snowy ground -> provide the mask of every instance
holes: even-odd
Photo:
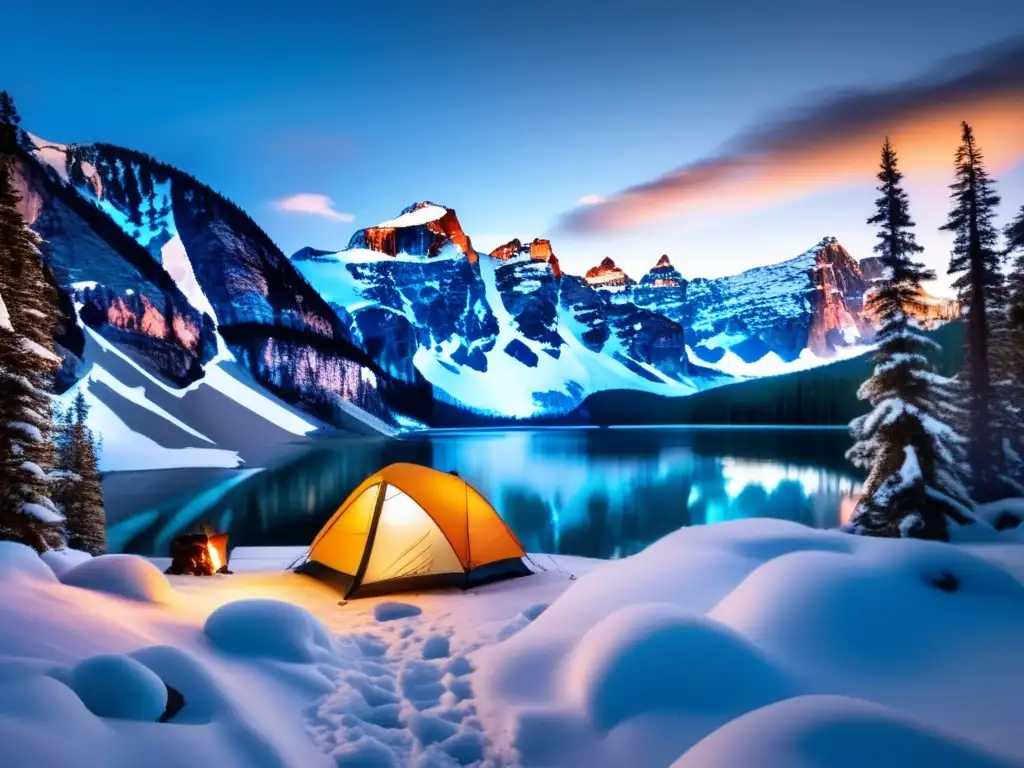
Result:
[[[18,545],[0,544],[0,736],[5,766],[368,766],[632,766],[797,767],[1024,766],[1024,731],[1019,726],[1024,689],[1024,533],[980,532],[958,545],[865,539],[776,520],[746,520],[678,531],[631,558],[608,562],[536,558],[548,571],[471,591],[405,595],[338,604],[339,596],[317,581],[279,570],[296,552],[248,550],[233,554],[234,576],[165,578],[150,562],[125,554],[84,561],[48,554],[45,563]],[[160,680],[184,694],[185,707],[167,723],[156,723],[167,696]]]

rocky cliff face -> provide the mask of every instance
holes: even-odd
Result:
[[[400,254],[428,257],[434,257],[447,247],[453,247],[474,263],[478,257],[469,238],[462,229],[454,210],[442,207],[428,201],[422,201],[405,208],[398,217],[370,228],[358,230],[349,242],[348,250],[363,249],[392,256]]]
[[[687,282],[672,264],[668,256],[664,254],[654,266],[639,282],[633,293],[633,300],[638,306],[654,313],[660,314],[680,324],[684,323]]]
[[[82,320],[108,340],[122,345],[155,371],[172,382],[187,384],[201,375],[201,367],[215,352],[215,339],[200,315],[176,284],[148,252],[99,210],[63,184],[60,178],[30,156],[22,156],[15,166],[15,182],[22,199],[21,211],[27,222],[43,238],[42,251],[44,262],[69,302],[77,302]],[[78,364],[65,354],[64,385],[74,383],[66,373]]]
[[[622,269],[617,266],[612,258],[606,256],[598,265],[589,269],[584,275],[584,279],[587,284],[594,288],[616,290],[627,289],[635,283]]]
[[[684,324],[692,331],[691,344],[698,355],[707,362],[716,363],[727,352],[732,352],[744,363],[753,363],[772,353],[784,363],[795,361],[805,351],[825,359],[834,356],[838,348],[862,343],[868,326],[862,317],[863,293],[866,285],[858,265],[833,238],[826,238],[807,252],[792,260],[746,271],[738,275],[711,280],[697,279],[688,284]]]
[[[559,282],[562,275],[557,259],[551,249],[550,241],[536,240],[524,246],[516,239],[492,251],[490,257],[499,263],[495,267],[496,286],[503,306],[513,319],[516,328],[524,337],[540,344],[544,352],[556,359],[560,356],[563,342],[558,330]],[[533,353],[521,350],[517,344],[513,349],[528,357]]]
[[[808,335],[807,348],[820,358],[833,355],[837,347],[846,346],[870,335],[870,325],[863,317],[863,297],[867,286],[858,264],[834,238],[828,238],[820,243],[815,253],[811,277],[813,288],[811,299],[812,318]]]
[[[83,321],[172,381],[183,384],[203,376],[202,366],[223,346],[224,354],[233,354],[259,383],[288,401],[301,405],[322,416],[351,402],[387,419],[378,368],[348,337],[348,328],[245,212],[192,177],[143,154],[105,144],[66,146],[35,140],[35,153],[23,160],[27,208],[34,213],[34,226],[49,243],[45,255],[62,286],[75,295]]]

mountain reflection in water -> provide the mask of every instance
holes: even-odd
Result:
[[[529,551],[608,558],[630,555],[677,528],[749,517],[787,518],[814,527],[836,527],[843,499],[857,490],[858,480],[842,457],[850,439],[840,430],[663,428],[659,429],[571,429],[443,432],[413,434],[402,440],[336,439],[319,441],[314,448],[283,465],[205,491],[206,504],[193,498],[170,500],[158,510],[140,510],[112,540],[116,548],[148,555],[163,555],[172,536],[205,523],[230,534],[231,546],[279,546],[308,544],[346,496],[368,475],[391,462],[408,461],[456,471],[492,502]]]

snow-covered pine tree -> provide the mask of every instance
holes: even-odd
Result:
[[[993,381],[990,349],[994,313],[1005,310],[1005,288],[1001,265],[1004,253],[998,247],[999,232],[994,222],[996,209],[1000,201],[984,165],[984,158],[969,124],[963,122],[961,142],[955,154],[955,181],[950,187],[953,206],[946,223],[941,229],[953,232],[955,237],[948,273],[957,276],[953,284],[966,311],[964,383],[967,397],[966,438],[972,497],[979,501],[988,501],[1006,496],[1002,419]]]
[[[0,506],[0,537],[17,540],[41,550],[62,544],[61,517],[50,497],[51,487],[49,473],[53,465],[53,453],[50,393],[53,373],[60,364],[60,358],[53,353],[52,332],[55,322],[55,300],[51,287],[44,277],[36,237],[27,226],[19,211],[19,198],[13,184],[12,171],[14,153],[18,151],[16,124],[11,122],[13,103],[0,98],[0,279],[0,293],[4,298],[11,327],[0,329]]]
[[[1008,434],[1004,438],[1004,452],[1007,458],[1007,481],[1019,495],[1024,495],[1024,205],[1016,217],[1006,228],[1007,255],[1017,253],[1007,273],[1007,308],[1004,319],[1006,329],[1002,335],[1004,342],[1000,346],[1000,371],[1003,378],[1002,395],[1004,406],[1014,418]]]
[[[60,470],[54,474],[58,477],[56,499],[62,507],[68,546],[97,555],[103,554],[106,550],[105,512],[97,458],[97,441],[87,425],[88,406],[83,391],[79,389],[72,404],[59,418],[58,455]]]
[[[879,321],[874,373],[859,389],[858,398],[869,401],[873,411],[854,420],[849,427],[855,441],[846,458],[869,473],[851,523],[854,530],[867,535],[948,539],[947,516],[965,524],[972,519],[966,511],[971,502],[961,480],[962,438],[947,422],[952,382],[936,374],[925,352],[938,345],[921,333],[907,312],[920,302],[921,282],[935,278],[935,274],[913,259],[924,249],[917,243],[895,151],[887,138],[882,148],[876,213],[866,221],[877,227],[877,252],[885,272],[868,299],[868,308]]]

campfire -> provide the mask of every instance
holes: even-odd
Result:
[[[165,573],[173,575],[189,575],[202,576],[232,573],[227,569],[228,555],[228,534],[217,534],[207,531],[200,533],[186,534],[179,536],[172,540],[170,548],[172,561]]]

